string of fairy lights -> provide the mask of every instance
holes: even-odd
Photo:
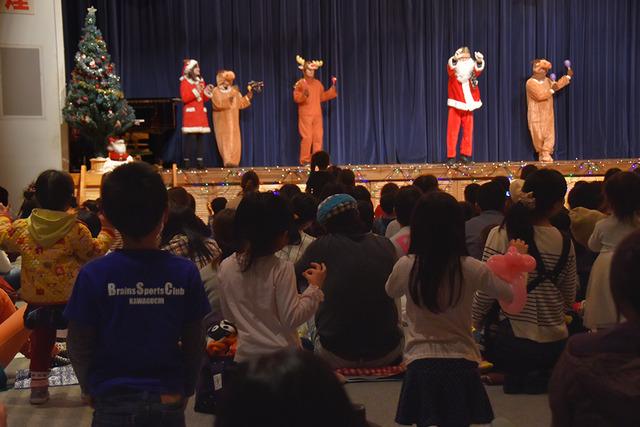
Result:
[[[353,170],[356,180],[356,184],[365,185],[375,199],[381,186],[388,182],[407,183],[424,174],[431,174],[438,177],[441,190],[449,192],[455,183],[461,181],[466,183],[486,181],[498,176],[506,176],[510,181],[518,177],[522,168],[532,162],[506,162],[459,164],[450,167],[442,164],[371,165],[344,165],[340,168]],[[306,167],[276,167],[217,169],[209,169],[201,171],[178,171],[178,184],[189,187],[203,196],[224,193],[230,194],[238,187],[243,174],[250,170],[256,171],[265,187],[276,187],[288,183],[302,185],[306,183],[310,170]],[[557,161],[543,164],[535,163],[540,167],[559,169],[571,182],[583,177],[594,178],[603,175],[609,168],[617,168],[632,171],[640,167],[640,159],[589,160]]]

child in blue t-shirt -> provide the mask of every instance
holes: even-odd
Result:
[[[193,394],[205,337],[200,323],[210,309],[198,270],[191,261],[158,249],[159,236],[167,216],[167,191],[161,178],[150,165],[139,163],[131,163],[118,168],[104,178],[101,190],[103,213],[123,237],[123,249],[89,263],[81,269],[65,311],[69,321],[68,346],[71,359],[83,392],[88,395],[94,409],[93,425],[133,425],[184,426],[184,409],[188,397]]]

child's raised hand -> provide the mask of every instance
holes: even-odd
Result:
[[[9,206],[5,206],[4,204],[0,203],[0,215],[10,216],[10,211]]]
[[[313,285],[322,288],[326,277],[327,272],[325,263],[312,263],[310,268],[303,272],[303,275],[310,285]]]
[[[511,240],[509,245],[515,247],[520,254],[528,254],[528,246],[523,240],[519,239],[514,239],[512,240]]]

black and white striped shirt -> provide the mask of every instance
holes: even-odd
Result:
[[[550,342],[565,339],[568,335],[564,314],[564,309],[571,306],[575,299],[576,290],[578,281],[576,271],[575,251],[572,245],[565,265],[558,277],[557,283],[545,280],[527,295],[527,301],[523,311],[515,315],[500,312],[501,318],[509,318],[515,336],[532,340],[538,342]],[[555,227],[547,226],[534,226],[534,238],[544,264],[547,271],[552,271],[559,260],[562,250],[562,235]],[[493,255],[506,253],[509,243],[506,229],[498,227],[491,230],[486,242],[483,257],[485,261]],[[473,306],[473,319],[475,323],[481,323],[489,311],[495,300],[479,290],[475,296]],[[534,271],[528,275],[528,282],[534,281],[538,273]]]

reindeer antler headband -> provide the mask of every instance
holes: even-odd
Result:
[[[324,65],[322,60],[314,60],[310,61],[306,60],[299,55],[296,55],[296,61],[299,65],[298,67],[300,70],[304,70],[306,64],[310,69],[316,70]]]

